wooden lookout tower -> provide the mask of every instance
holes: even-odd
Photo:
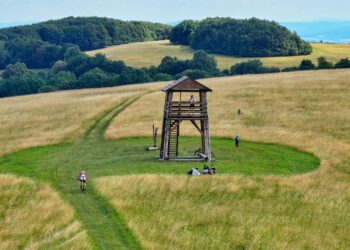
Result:
[[[164,111],[162,131],[162,137],[159,160],[199,161],[212,161],[209,126],[209,121],[207,105],[207,92],[211,92],[212,90],[198,82],[188,77],[184,76],[165,87],[162,91],[166,93]],[[187,121],[191,122],[201,135],[201,146],[196,155],[186,156],[179,157],[179,141],[180,125],[183,121]],[[200,98],[192,102],[188,100],[182,101],[182,94],[184,93],[194,96],[195,95]],[[179,100],[175,100],[175,95],[179,96]]]

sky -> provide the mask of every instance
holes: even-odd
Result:
[[[0,22],[34,22],[52,19],[57,19],[69,16],[95,16],[110,17],[125,20],[142,20],[166,23],[187,19],[201,20],[207,17],[222,16],[227,16],[237,18],[246,18],[255,17],[283,22],[284,21],[308,21],[331,20],[350,20],[350,0],[216,0],[214,1],[204,0],[97,0],[0,0]]]

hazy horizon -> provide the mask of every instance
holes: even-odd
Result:
[[[350,20],[350,15],[348,11],[350,8],[350,1],[340,0],[313,0],[309,1],[297,0],[292,1],[286,0],[219,0],[214,2],[210,1],[196,0],[189,1],[185,0],[148,0],[144,1],[132,0],[121,0],[117,1],[109,0],[105,0],[97,2],[90,0],[52,0],[48,1],[40,0],[0,0],[0,23],[25,22],[25,23],[46,21],[52,19],[58,19],[69,16],[91,16],[108,17],[126,20],[140,20],[165,23],[170,23],[186,19],[192,19],[199,20],[207,17],[224,16],[239,18],[247,18],[254,17],[282,22],[290,22],[335,21]]]

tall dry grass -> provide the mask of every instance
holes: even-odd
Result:
[[[274,181],[234,176],[213,176],[195,177],[156,175],[142,175],[136,176],[102,177],[95,184],[101,192],[126,218],[130,227],[140,240],[145,249],[344,249],[348,247],[350,230],[348,226],[350,220],[344,216],[350,213],[350,209],[345,201],[350,195],[338,194],[336,198],[343,200],[334,204],[333,197],[327,194],[325,199],[333,201],[328,203],[316,198],[310,199],[303,192],[291,187],[281,185]]]
[[[218,246],[225,248],[242,245],[253,248],[294,249],[308,248],[315,249],[347,249],[350,245],[350,177],[350,70],[331,70],[262,75],[209,79],[201,81],[215,91],[209,95],[210,124],[212,135],[233,137],[236,132],[240,133],[242,139],[284,144],[313,153],[322,160],[319,169],[310,173],[289,177],[268,176],[259,178],[230,176],[193,180],[186,190],[190,195],[183,190],[173,191],[170,187],[186,182],[186,177],[164,177],[160,178],[152,176],[130,177],[109,177],[98,182],[101,192],[111,199],[116,208],[122,210],[134,230],[148,249],[164,248],[167,240],[174,243],[173,248],[179,247],[199,246],[202,240],[205,249],[212,245],[203,238],[197,242],[196,237],[203,237],[200,227],[205,227],[208,233],[215,232],[216,237],[222,240]],[[150,135],[152,121],[161,121],[164,98],[164,94],[160,92],[145,96],[130,107],[129,112],[124,112],[116,118],[106,133],[107,138],[116,138],[128,136]],[[184,126],[181,130],[181,134],[191,134],[190,126]],[[214,209],[220,215],[211,212],[208,220],[203,214]],[[148,220],[143,217],[144,208],[148,211]],[[149,107],[147,114],[141,111],[145,106]],[[215,190],[207,195],[205,190]],[[238,109],[242,111],[242,115],[237,114]],[[163,186],[169,188],[161,192]],[[140,114],[137,118],[132,114]],[[192,194],[192,184],[195,188]]]
[[[36,146],[58,143],[64,141],[73,141],[89,126],[94,118],[102,112],[118,104],[123,98],[132,96],[145,90],[141,85],[136,86],[87,90],[69,91],[45,94],[41,94],[9,98],[0,99],[0,155],[12,152],[21,149]]]
[[[75,140],[92,124],[97,116],[119,104],[126,98],[151,91],[152,86],[135,85],[126,87],[69,91],[55,93],[32,95],[0,99],[0,156],[25,148],[65,142],[71,142]],[[65,249],[85,249],[90,247],[86,233],[82,230],[78,221],[73,220],[74,211],[49,187],[40,185],[26,179],[21,179],[9,176],[0,176],[0,249],[50,249],[54,248]]]
[[[233,136],[238,131],[243,139],[285,144],[313,153],[321,159],[321,168],[311,173],[289,177],[266,176],[261,177],[219,176],[213,178],[189,179],[183,176],[135,176],[102,178],[94,184],[126,218],[130,227],[147,249],[170,248],[232,248],[236,247],[286,249],[345,249],[349,247],[350,221],[350,126],[350,70],[330,70],[209,79],[201,81],[215,91],[209,95],[210,125],[213,136]],[[149,84],[108,89],[75,91],[0,99],[0,150],[2,154],[27,147],[54,143],[77,138],[97,114],[115,105],[125,97],[158,88],[165,84]],[[76,224],[58,213],[43,216],[38,212],[35,223],[30,219],[24,220],[21,215],[29,216],[28,211],[56,211],[50,205],[65,206],[57,196],[35,191],[15,191],[6,195],[6,190],[17,190],[2,180],[0,186],[1,198],[8,197],[0,206],[6,207],[0,211],[19,211],[7,220],[0,220],[3,225],[0,231],[7,248],[22,246],[24,241],[26,246],[36,248],[49,248],[65,237],[63,248],[69,247],[75,238],[85,237]],[[127,136],[150,135],[153,121],[161,121],[165,94],[159,91],[144,96],[123,112],[113,121],[105,136],[109,138],[118,138]],[[24,193],[18,200],[29,200],[18,205],[24,210],[8,209],[9,204],[17,204],[10,199],[17,193]],[[192,134],[191,126],[183,126],[180,134]],[[40,185],[30,182],[23,190],[32,190]],[[18,229],[14,221],[21,223]],[[242,115],[237,114],[238,109],[242,111]],[[60,226],[65,233],[59,231]]]
[[[74,212],[72,208],[64,203],[57,193],[48,186],[36,183],[26,178],[20,178],[9,175],[0,175],[0,249],[50,249],[54,248],[59,249],[86,249],[90,248],[86,233],[81,226],[79,222],[74,219]]]

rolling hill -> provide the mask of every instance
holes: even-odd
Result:
[[[177,45],[172,45],[169,41],[165,40],[163,41],[156,41],[113,46],[98,50],[88,51],[87,54],[92,55],[99,53],[105,54],[108,58],[116,60],[122,60],[128,65],[136,67],[142,67],[157,66],[163,57],[168,56],[175,56],[181,59],[191,59],[195,51],[187,46]],[[265,66],[282,68],[289,67],[298,66],[303,59],[310,59],[315,63],[317,63],[317,58],[323,56],[332,62],[338,62],[341,58],[350,57],[350,44],[338,44],[316,43],[312,43],[313,51],[312,55],[306,56],[280,57],[273,57],[257,58],[263,62]],[[254,58],[241,58],[229,56],[218,55],[214,54],[215,58],[217,59],[219,68],[222,69],[228,69],[234,64],[251,59],[256,59]]]
[[[345,249],[349,245],[350,203],[350,171],[350,104],[348,100],[350,93],[350,70],[332,70],[286,73],[205,79],[201,82],[214,90],[209,97],[209,110],[212,138],[219,156],[225,154],[225,162],[217,160],[218,174],[214,176],[191,178],[185,176],[186,169],[195,164],[161,163],[155,159],[157,152],[149,153],[143,149],[151,142],[151,126],[154,121],[161,121],[164,94],[159,90],[165,83],[143,84],[102,89],[69,91],[0,99],[0,146],[0,173],[20,176],[27,185],[49,185],[63,199],[55,199],[60,206],[74,208],[74,214],[70,221],[76,221],[82,224],[87,238],[85,249],[98,248],[144,249],[215,248],[223,249],[266,248],[291,249],[305,248],[316,249]],[[58,230],[59,224],[53,220],[33,221],[47,230],[29,234],[20,248],[27,248],[45,238],[45,233]],[[0,220],[0,239],[7,237],[9,246],[17,244],[16,229],[6,226],[5,220]],[[75,178],[80,169],[86,169],[90,179],[87,193],[80,193]],[[1,214],[10,213],[14,203],[17,209],[26,209],[27,203],[16,203],[6,200],[0,203]],[[238,131],[242,136],[241,152],[230,152],[230,139]],[[36,201],[29,191],[22,195],[32,201],[32,210],[38,211],[45,197],[39,195]],[[296,164],[299,168],[297,172],[287,174],[279,172],[284,166]],[[8,185],[1,180],[0,191],[15,192],[17,185]],[[66,242],[74,241],[74,234],[61,240],[61,248],[68,249]],[[180,134],[186,136],[193,136],[193,130],[185,125]],[[263,161],[265,173],[256,171]],[[184,142],[191,146],[191,137],[184,137]],[[27,220],[31,214],[24,214],[22,220]],[[296,156],[301,162],[293,160],[290,153]],[[320,159],[320,166],[316,166],[314,159]],[[242,110],[243,115],[237,115],[238,108]],[[59,212],[51,218],[60,217]],[[243,172],[250,167],[252,172]]]

